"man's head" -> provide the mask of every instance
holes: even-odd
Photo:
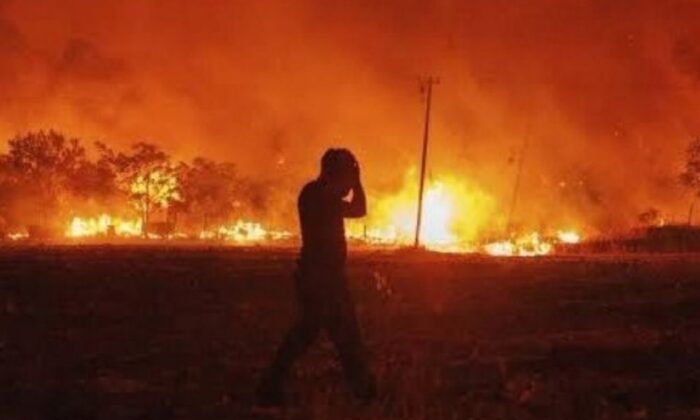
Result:
[[[336,188],[340,195],[346,196],[350,190],[354,187],[357,181],[359,167],[356,159],[352,153],[348,150],[343,148],[331,148],[325,152],[321,160],[321,179],[328,183],[335,188]]]

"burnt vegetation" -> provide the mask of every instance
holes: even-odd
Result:
[[[134,217],[143,220],[143,235],[147,234],[150,227],[166,224],[171,231],[177,223],[182,228],[205,229],[214,224],[229,221],[233,217],[249,216],[267,205],[263,197],[253,191],[260,189],[258,184],[238,174],[235,163],[220,162],[198,157],[189,162],[175,161],[161,148],[151,143],[137,142],[127,150],[116,150],[104,143],[98,142],[91,148],[86,148],[79,139],[68,137],[56,130],[30,132],[8,140],[7,152],[0,156],[0,233],[25,229],[40,236],[58,236],[65,227],[65,221],[76,215],[116,211],[125,217]]]

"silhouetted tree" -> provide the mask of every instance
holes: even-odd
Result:
[[[133,145],[130,153],[116,152],[102,143],[95,143],[100,155],[98,162],[98,167],[107,167],[114,173],[116,185],[128,196],[130,201],[138,211],[142,217],[143,234],[147,235],[153,209],[166,209],[174,202],[180,200],[180,195],[177,177],[177,168],[172,164],[169,156],[154,144],[140,142]]]
[[[186,212],[201,220],[203,230],[207,230],[211,223],[227,222],[238,205],[238,183],[236,177],[235,165],[231,163],[219,163],[202,158],[195,158],[190,165],[183,165],[181,175],[181,179],[184,208]]]
[[[31,204],[42,219],[42,223],[46,224],[48,215],[55,211],[61,200],[65,198],[65,193],[73,193],[80,175],[81,169],[88,165],[84,149],[77,138],[66,139],[61,133],[51,130],[45,131],[31,132],[23,135],[19,135],[8,141],[8,152],[0,157],[0,181],[3,185],[4,194],[21,195],[25,206]]]
[[[3,233],[3,238],[5,229],[13,222],[13,209],[15,204],[18,200],[18,185],[16,177],[7,162],[7,155],[0,155],[0,233]]]
[[[693,196],[689,211],[688,224],[692,224],[694,206],[697,200],[700,196],[700,138],[696,138],[691,142],[686,151],[686,161],[685,168],[681,175],[681,183],[692,192]]]
[[[114,172],[109,168],[90,161],[86,161],[76,168],[75,176],[70,179],[68,185],[73,194],[80,198],[100,201],[112,197],[117,193],[117,189]]]

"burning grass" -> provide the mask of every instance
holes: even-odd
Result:
[[[581,241],[581,235],[577,230],[552,228],[547,232],[503,233],[504,217],[499,215],[495,199],[472,183],[462,178],[445,176],[434,179],[428,184],[423,205],[423,219],[420,231],[421,243],[429,250],[452,253],[483,253],[496,256],[538,256],[552,254],[557,244],[575,244]],[[349,237],[366,244],[404,246],[413,244],[416,229],[417,189],[414,171],[408,171],[403,188],[397,193],[376,198],[373,202],[369,217],[365,220],[349,223]],[[501,238],[494,240],[489,238],[496,236],[499,229]]]
[[[65,232],[66,238],[79,238],[103,236],[136,237],[141,235],[143,231],[143,222],[139,219],[135,219],[129,220],[111,216],[107,214],[103,214],[95,218],[88,218],[74,217]]]
[[[238,175],[234,164],[195,158],[191,163],[175,162],[154,144],[136,143],[128,151],[116,151],[103,144],[96,144],[96,160],[92,159],[78,139],[67,139],[60,133],[51,131],[24,134],[10,141],[8,153],[0,156],[0,191],[10,200],[0,208],[0,235],[11,242],[26,240],[80,242],[88,241],[171,240],[221,241],[241,245],[257,244],[274,246],[298,242],[294,232],[297,222],[293,206],[295,190],[285,192],[284,204],[274,209],[274,192]],[[581,231],[552,223],[536,227],[524,222],[512,228],[499,199],[463,174],[440,173],[428,180],[422,208],[423,219],[420,228],[416,226],[418,188],[416,170],[408,170],[400,187],[393,191],[374,191],[370,194],[368,218],[348,223],[347,234],[350,239],[367,247],[405,247],[413,244],[415,233],[419,230],[421,246],[434,251],[456,253],[483,253],[501,256],[539,256],[555,252],[558,244],[572,244],[581,241]]]

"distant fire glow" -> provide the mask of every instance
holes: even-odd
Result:
[[[29,234],[25,232],[13,232],[15,233],[11,233],[7,234],[7,238],[12,241],[16,241],[25,240],[29,238]]]
[[[277,241],[292,238],[292,233],[282,230],[269,230],[260,223],[251,221],[238,220],[234,223],[229,225],[223,225],[214,230],[201,231],[198,238],[203,239],[217,239],[246,244],[255,243],[262,243],[270,241]]]
[[[421,243],[433,250],[467,250],[478,237],[479,233],[492,222],[491,217],[494,206],[493,198],[465,180],[454,176],[443,176],[427,182],[423,205],[423,219],[421,225]],[[381,244],[392,243],[396,245],[410,245],[415,237],[418,191],[415,170],[407,171],[403,185],[397,193],[385,195],[374,199],[370,198],[370,208],[367,220],[351,223],[349,229],[350,237],[370,243]]]
[[[578,232],[571,230],[566,231],[557,231],[557,239],[563,243],[574,244],[581,242],[581,237]]]
[[[506,239],[489,242],[484,241],[484,236],[496,230],[496,223],[500,221],[494,199],[475,185],[464,179],[445,175],[429,182],[425,192],[423,207],[423,219],[421,227],[421,244],[431,250],[445,252],[470,253],[481,252],[495,256],[538,256],[552,254],[556,244],[574,244],[581,241],[581,235],[576,230],[568,229],[556,230],[554,234],[548,236],[536,231],[513,236]],[[351,222],[349,228],[349,237],[355,240],[377,245],[407,246],[412,244],[415,234],[416,220],[417,184],[415,180],[415,171],[408,171],[403,188],[397,194],[384,196],[375,200],[366,221]]]
[[[357,156],[369,202],[369,217],[347,224],[352,243],[376,246],[410,246],[415,236],[418,174],[408,168],[422,164],[421,139],[428,132],[424,218],[420,228],[421,244],[431,250],[484,253],[487,248],[507,255],[551,253],[598,235],[617,235],[644,227],[698,226],[700,207],[695,205],[700,177],[679,178],[688,161],[685,150],[700,134],[700,46],[699,3],[691,0],[628,2],[598,1],[387,1],[370,8],[364,2],[282,1],[169,1],[164,8],[161,1],[34,1],[0,0],[0,85],[3,95],[0,123],[0,238],[9,241],[102,237],[169,238],[273,242],[276,230],[290,232],[299,240],[295,200],[301,186],[317,175],[319,158],[327,147],[349,147]],[[425,79],[429,75],[438,79],[428,115]]]
[[[161,207],[168,207],[173,201],[177,201],[181,198],[178,192],[178,179],[173,175],[156,170],[144,175],[142,175],[133,180],[130,186],[131,193]]]
[[[484,251],[488,254],[496,256],[518,256],[522,257],[546,255],[552,252],[553,248],[552,243],[542,239],[540,233],[534,232],[509,240],[496,242],[488,244],[484,246]]]
[[[236,182],[229,167],[201,161],[194,163],[196,169],[165,163],[161,157],[157,165],[142,161],[137,171],[131,171],[128,165],[117,183],[120,200],[112,209],[93,214],[73,214],[64,220],[58,215],[52,226],[61,226],[60,233],[43,226],[27,224],[26,229],[4,234],[7,239],[13,241],[32,239],[57,239],[61,236],[73,242],[115,240],[179,240],[212,241],[237,245],[266,245],[298,243],[299,237],[287,229],[274,228],[263,218],[247,218],[240,214],[240,198],[235,189],[226,189]],[[581,241],[581,234],[575,229],[551,226],[546,231],[534,230],[507,233],[503,209],[492,194],[466,176],[450,173],[442,173],[428,179],[424,195],[420,233],[420,246],[433,251],[455,253],[483,253],[495,256],[541,256],[554,252],[558,244],[575,244]],[[418,193],[416,169],[409,169],[396,191],[370,194],[369,213],[366,218],[348,221],[347,235],[350,240],[365,246],[403,247],[413,245],[416,233]],[[143,156],[159,156],[156,149],[142,145]],[[183,211],[189,219],[182,223],[177,220]]]
[[[79,238],[114,235],[121,237],[134,237],[139,236],[142,232],[142,222],[138,219],[129,220],[111,216],[106,214],[103,214],[97,217],[88,218],[74,217],[71,221],[66,231],[65,235],[70,238]]]
[[[229,241],[233,243],[246,244],[263,243],[288,239],[293,236],[290,232],[282,230],[269,230],[260,223],[251,221],[239,220],[231,224],[220,226],[212,230],[204,230],[195,235],[182,232],[174,232],[165,236],[150,233],[146,236],[151,239],[180,239],[187,238],[205,240],[218,240]],[[137,238],[143,236],[143,225],[140,219],[124,219],[104,214],[97,217],[74,217],[69,224],[65,232],[65,236],[72,239],[101,238]],[[16,234],[12,240],[26,239],[27,235]]]

